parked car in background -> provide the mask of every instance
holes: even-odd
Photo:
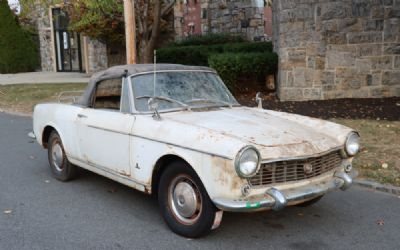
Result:
[[[74,178],[79,167],[83,168],[149,194],[156,194],[161,212],[167,224],[175,233],[187,237],[201,237],[219,226],[224,211],[245,212],[268,210],[279,210],[287,206],[298,205],[309,205],[317,201],[329,191],[337,189],[345,190],[351,185],[353,176],[352,161],[359,149],[359,134],[352,129],[330,122],[303,116],[258,108],[243,107],[237,102],[214,70],[204,67],[160,64],[154,71],[154,65],[130,65],[113,67],[94,75],[80,101],[72,104],[51,103],[37,105],[34,110],[33,129],[38,143],[48,150],[48,159],[54,176],[61,181],[68,181]]]

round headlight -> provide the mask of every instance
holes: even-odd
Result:
[[[353,156],[357,154],[360,148],[360,142],[359,144],[360,139],[359,135],[356,133],[352,132],[347,138],[345,146],[346,152],[349,156]]]
[[[260,164],[260,155],[258,151],[255,147],[251,146],[246,146],[239,152],[235,160],[235,165],[236,171],[240,177],[246,178],[254,176],[257,172],[259,168]]]

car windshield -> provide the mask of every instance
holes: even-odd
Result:
[[[156,76],[152,73],[134,76],[132,78],[132,88],[134,93],[135,105],[136,110],[140,112],[150,112],[148,102],[151,97],[157,104],[157,108],[159,111],[171,109],[178,109],[215,107],[230,106],[238,105],[238,103],[229,91],[217,74],[211,72],[195,71],[167,71],[165,72],[157,72]]]

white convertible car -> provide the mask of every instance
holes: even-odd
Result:
[[[359,150],[359,134],[352,129],[333,123],[293,114],[240,106],[213,69],[209,68],[160,64],[155,71],[153,65],[136,65],[116,66],[94,75],[80,101],[72,104],[49,103],[36,105],[33,118],[34,135],[40,145],[47,149],[50,166],[55,177],[63,182],[75,178],[78,167],[89,170],[146,193],[157,195],[161,212],[167,224],[175,233],[188,237],[198,237],[206,234],[219,226],[224,211],[247,212],[266,210],[278,210],[290,205],[309,205],[317,201],[327,192],[337,189],[345,190],[351,185],[353,177],[352,160]]]

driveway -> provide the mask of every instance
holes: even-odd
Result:
[[[146,195],[89,172],[83,171],[78,179],[68,183],[61,183],[52,178],[48,165],[46,152],[25,135],[31,130],[31,118],[14,116],[0,113],[0,249],[201,249],[400,249],[400,198],[355,187],[345,192],[340,191],[329,194],[314,206],[306,208],[292,207],[279,212],[267,212],[248,214],[225,213],[220,228],[207,237],[195,240],[186,239],[173,234],[166,226],[159,214],[156,201]]]
[[[27,72],[29,73],[7,74],[0,74],[0,85],[18,84],[41,83],[89,83],[89,75],[81,73],[75,73],[53,72]]]

